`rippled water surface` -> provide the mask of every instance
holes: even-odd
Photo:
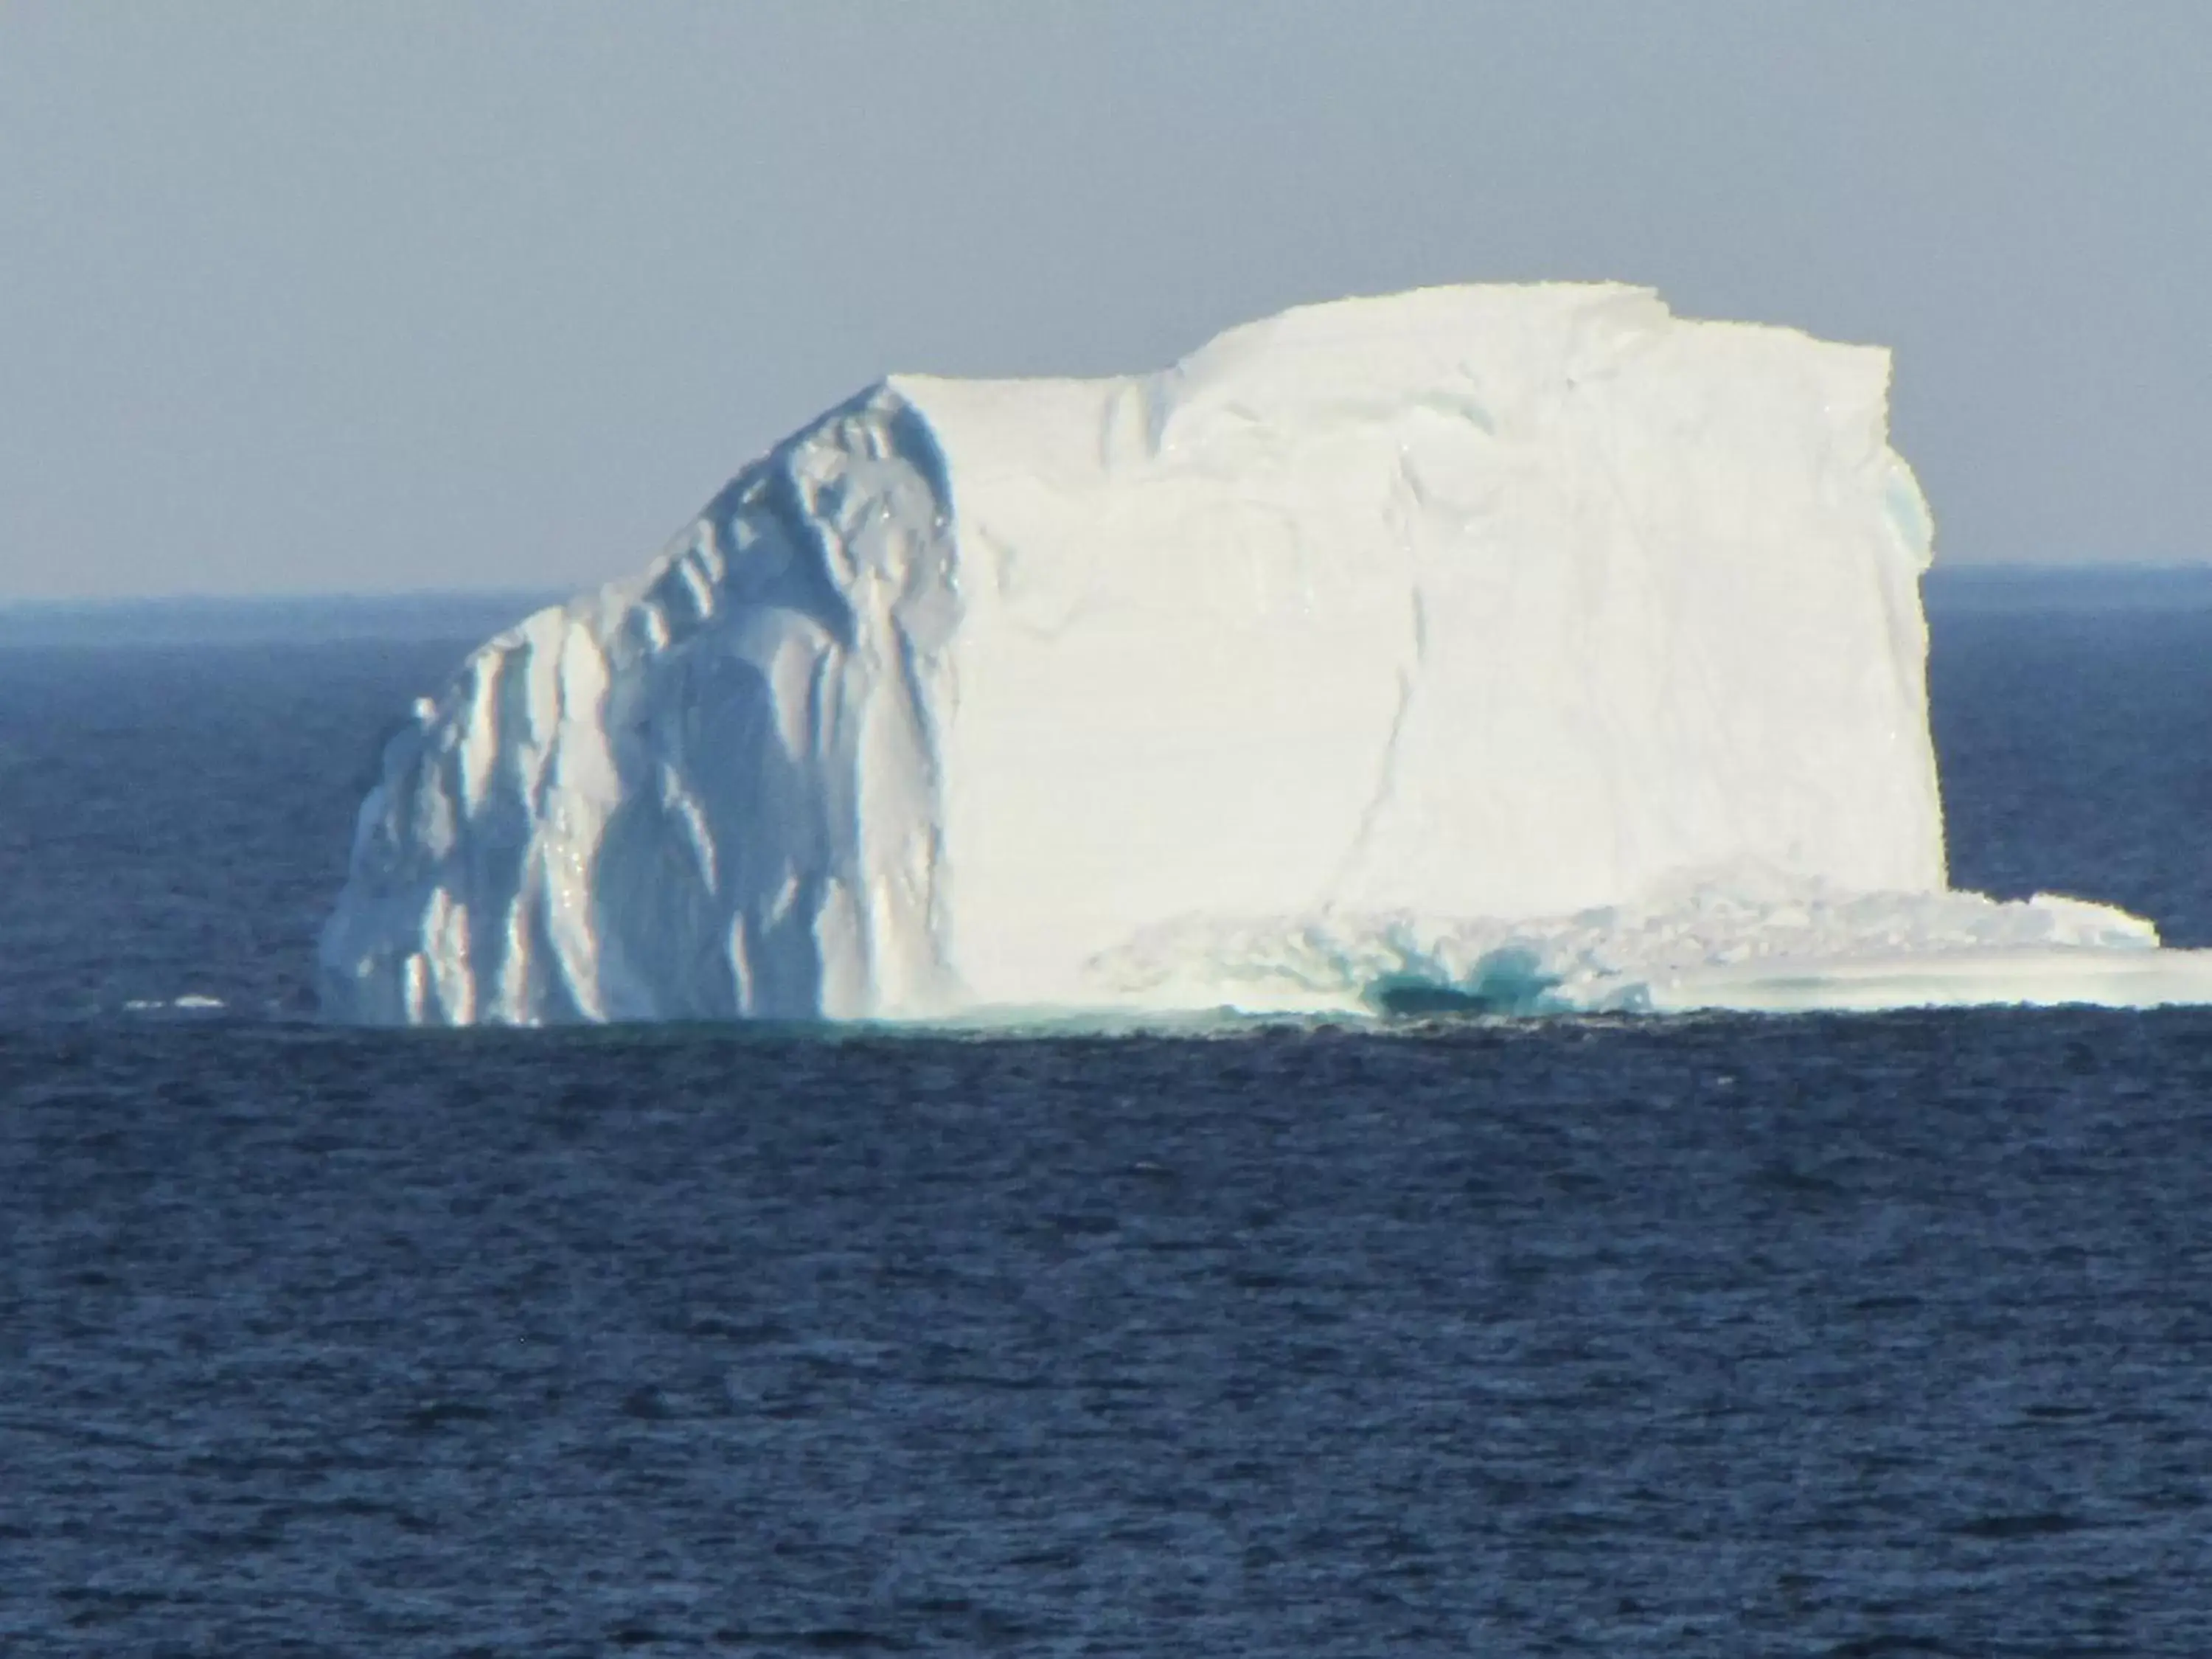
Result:
[[[453,664],[455,644],[0,648],[0,1654],[548,1655],[618,1653],[2205,1655],[2212,1642],[2212,1014],[2031,1013],[1312,1030],[1186,1040],[905,1041],[727,1030],[390,1036],[324,1031],[306,1020],[305,965],[380,726]],[[2212,607],[2029,594],[1939,611],[1935,684],[1957,879],[2004,892],[2070,888],[2152,914],[2179,943],[2212,943]]]

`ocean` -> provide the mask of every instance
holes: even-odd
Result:
[[[315,1023],[308,959],[383,730],[505,615],[419,605],[0,612],[0,1653],[15,1656],[747,1654],[2188,1656],[2212,1653],[2212,1011],[1434,1021],[1164,1037],[960,1038],[719,1027],[362,1034]],[[2212,574],[1987,574],[1961,570],[1931,584],[1933,701],[1956,883],[2005,896],[2066,890],[2150,915],[2172,944],[2212,945]]]

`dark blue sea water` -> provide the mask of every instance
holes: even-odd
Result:
[[[453,665],[465,640],[275,641],[241,627],[222,645],[23,630],[0,651],[0,1654],[579,1655],[608,1653],[2202,1655],[2212,1652],[2212,1014],[2063,1012],[1447,1024],[1183,1039],[912,1040],[725,1030],[357,1035],[313,1024],[306,966],[381,726]],[[2212,945],[2212,582],[2049,580],[1938,587],[1933,681],[1957,880],[2000,892],[2072,890],[2153,915],[2176,943]]]

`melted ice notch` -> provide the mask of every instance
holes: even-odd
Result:
[[[1565,985],[1587,951],[1552,918],[1644,915],[1690,872],[1729,871],[1903,902],[1942,896],[1945,873],[1917,579],[1929,557],[1927,509],[1886,435],[1887,354],[1773,328],[1679,320],[1644,289],[1563,286],[1446,289],[1311,307],[1230,331],[1164,374],[1091,381],[886,380],[748,466],[643,576],[537,617],[487,645],[388,747],[320,952],[326,1010],[380,1023],[761,1017],[923,1019],[1030,1011],[1243,1006],[1258,981],[1221,938],[1330,939],[1352,972],[1265,979],[1265,1006],[1371,1006],[1378,975],[1466,991],[1410,959],[1393,969],[1375,940],[1491,939]],[[1732,967],[1735,945],[1692,928],[1704,957],[1665,964],[1675,980]],[[1629,963],[1614,977],[1668,1006],[1659,976]]]

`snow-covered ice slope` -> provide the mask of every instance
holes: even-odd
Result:
[[[325,1008],[339,1018],[384,1022],[765,1017],[988,1019],[995,1012],[1352,1006],[1411,974],[1478,981],[1499,959],[1538,963],[1552,1006],[1680,1006],[1711,985],[1759,1006],[1778,994],[1742,979],[1807,906],[1880,893],[1887,920],[1810,940],[1820,957],[1867,963],[1904,934],[1917,955],[1984,951],[1992,924],[2009,947],[2141,953],[2148,931],[1989,921],[1945,895],[1941,811],[1926,714],[1918,576],[1929,558],[1929,517],[1886,434],[1887,354],[1769,327],[1680,320],[1642,289],[1559,285],[1443,289],[1314,307],[1231,331],[1163,374],[1078,382],[887,380],[748,466],[642,577],[538,616],[487,645],[388,746],[320,951]],[[1676,941],[1656,957],[1625,947],[1587,973],[1589,913]],[[1712,895],[1754,892],[1720,937],[1711,936]],[[1288,976],[1275,970],[1290,939],[1327,940]]]

